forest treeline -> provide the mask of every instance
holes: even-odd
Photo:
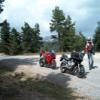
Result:
[[[37,22],[34,26],[35,27],[30,26],[26,21],[24,24],[21,28],[21,29],[20,33],[15,27],[10,27],[10,23],[6,20],[1,23],[0,26],[0,52],[2,52],[6,54],[13,55],[21,54],[26,53],[36,53],[40,51],[40,49],[49,50],[53,49],[54,50],[58,52],[64,51],[63,52],[71,51],[75,50],[76,51],[80,51],[84,49],[86,42],[86,38],[82,32],[77,32],[76,25],[74,21],[73,23],[71,16],[69,15],[65,16],[64,12],[58,6],[53,9],[52,12],[52,17],[50,23],[50,32],[54,35],[51,35],[52,41],[45,41],[41,35],[40,26]],[[94,29],[95,33],[93,37],[93,41],[95,45],[95,49],[96,51],[100,51],[100,21],[99,23],[98,21],[97,26],[95,30]],[[3,7],[2,2],[3,4],[4,0],[0,0],[0,14],[3,10]]]

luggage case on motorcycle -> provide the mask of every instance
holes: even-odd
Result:
[[[80,53],[76,52],[72,52],[71,54],[71,58],[81,62],[82,60],[83,62],[83,55]]]

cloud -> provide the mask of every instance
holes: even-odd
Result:
[[[31,26],[35,26],[33,25],[38,22],[40,24],[41,34],[45,36],[50,35],[49,28],[49,24],[52,17],[52,10],[56,7],[54,6],[59,6],[64,12],[66,16],[69,15],[72,17],[73,21],[77,22],[76,23],[77,31],[82,31],[86,36],[91,35],[93,34],[96,26],[97,21],[99,21],[100,19],[99,15],[100,7],[98,2],[100,1],[98,0],[6,0],[5,3],[5,7],[4,12],[0,15],[1,17],[0,21],[5,20],[3,19],[8,19],[11,25],[12,26],[16,27],[19,31],[20,29],[20,27],[25,23],[23,22],[28,22]]]

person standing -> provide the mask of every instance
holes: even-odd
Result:
[[[85,48],[85,53],[87,53],[89,66],[89,70],[91,70],[92,69],[94,65],[94,61],[93,57],[94,53],[94,45],[91,38],[88,38],[87,41]]]

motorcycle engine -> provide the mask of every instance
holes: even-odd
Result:
[[[72,68],[72,65],[73,67],[75,63],[71,60],[72,61],[68,61],[68,65],[67,68],[70,69]]]

